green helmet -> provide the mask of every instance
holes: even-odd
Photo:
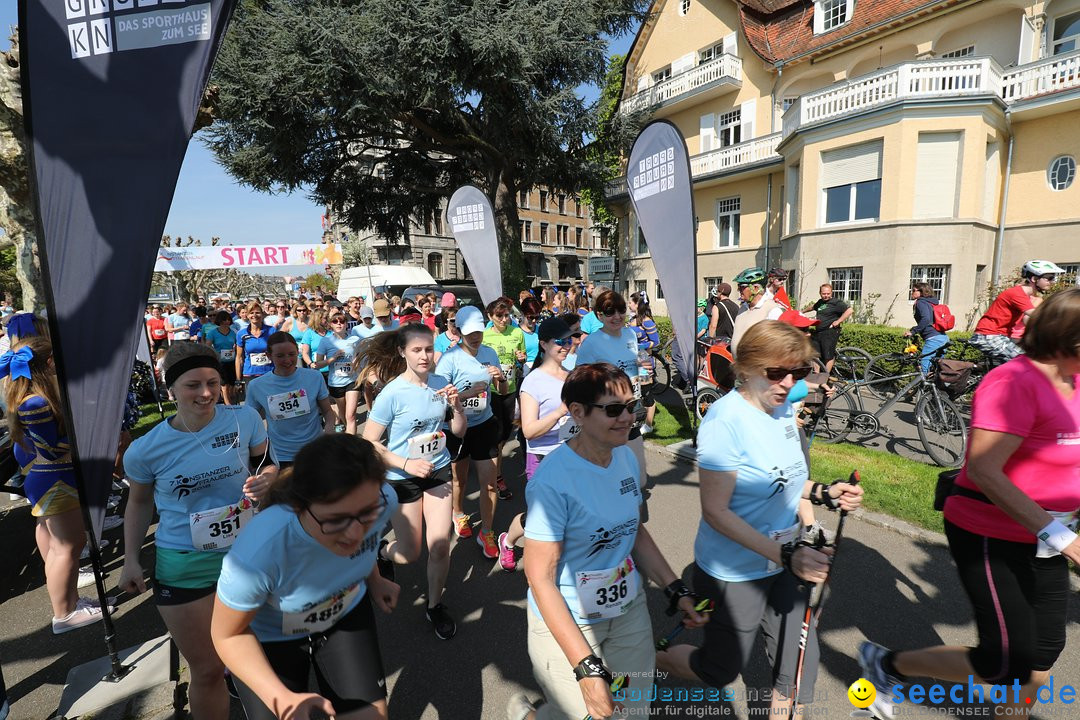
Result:
[[[707,307],[708,302],[707,300],[703,298],[699,298],[697,301],[696,305],[699,309]]]
[[[745,269],[734,278],[734,282],[739,285],[746,285],[759,283],[765,279],[765,272],[759,267],[753,267]]]

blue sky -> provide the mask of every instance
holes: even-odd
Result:
[[[198,238],[208,242],[212,236],[219,236],[224,244],[301,243],[317,243],[321,236],[321,216],[324,211],[301,192],[285,195],[270,195],[256,192],[239,184],[224,171],[196,135],[189,146],[179,178],[165,230],[167,235]],[[12,0],[0,0],[0,49],[8,49],[8,27],[17,24],[17,3]],[[626,53],[634,36],[627,35],[612,42],[610,51]],[[596,98],[597,88],[583,86],[582,91],[587,99]]]

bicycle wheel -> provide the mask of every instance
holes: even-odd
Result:
[[[854,402],[850,393],[841,391],[825,401],[821,409],[816,415],[816,420],[812,420],[812,426],[810,430],[810,438],[811,442],[816,438],[827,444],[831,444],[839,442],[846,438],[852,428],[851,422],[855,412]]]
[[[936,464],[942,467],[956,467],[962,463],[965,455],[967,438],[966,427],[963,417],[954,403],[941,393],[931,391],[922,393],[915,407],[916,423],[920,439],[927,453]]]
[[[873,358],[867,363],[864,378],[867,383],[873,383],[864,386],[872,396],[880,400],[886,400],[897,394],[918,369],[907,356],[899,353],[887,353]]]
[[[703,420],[708,410],[714,402],[720,399],[721,395],[718,391],[712,388],[699,388],[697,395],[697,401],[695,407],[695,412],[699,421]]]
[[[657,397],[663,394],[670,388],[671,374],[672,373],[671,366],[666,358],[658,354],[653,356],[653,396]]]
[[[834,378],[848,382],[865,378],[867,367],[873,358],[870,354],[861,348],[855,347],[845,347],[837,349],[832,372]]]

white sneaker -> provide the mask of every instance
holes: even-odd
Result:
[[[654,429],[651,425],[646,423],[641,425],[640,430],[640,435],[644,435],[652,433]]]
[[[89,545],[86,545],[80,555],[80,560],[85,560],[89,558]],[[99,543],[99,550],[103,550],[110,545],[110,541],[107,539],[102,539]]]
[[[95,623],[101,620],[102,612],[100,607],[82,604],[82,598],[75,610],[65,617],[52,619],[52,630],[54,634],[62,634],[81,627]]]
[[[125,519],[121,516],[115,515],[109,515],[104,518],[103,527],[102,526],[103,532],[108,531],[122,525]]]
[[[509,701],[507,707],[507,716],[508,720],[525,720],[531,712],[535,712],[536,706],[523,694],[519,693],[512,696]]]
[[[92,568],[80,568],[77,581],[77,588],[82,588],[90,586],[95,583],[95,576]]]

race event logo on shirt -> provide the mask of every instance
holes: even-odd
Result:
[[[204,490],[209,487],[215,482],[229,478],[238,471],[232,466],[226,465],[219,468],[193,476],[189,478],[178,474],[170,483],[171,490],[175,491],[179,500],[190,494]]]
[[[211,445],[211,449],[218,449],[228,447],[239,448],[238,436],[238,432],[234,431],[221,435],[215,436]]]
[[[631,492],[636,496],[640,494],[637,480],[631,477],[627,477],[620,481],[620,495],[625,495]]]
[[[592,548],[586,557],[591,557],[594,555],[617,545],[620,538],[635,534],[637,529],[638,521],[635,517],[635,519],[625,521],[615,526],[610,530],[600,527],[590,535],[589,541],[592,543]]]

